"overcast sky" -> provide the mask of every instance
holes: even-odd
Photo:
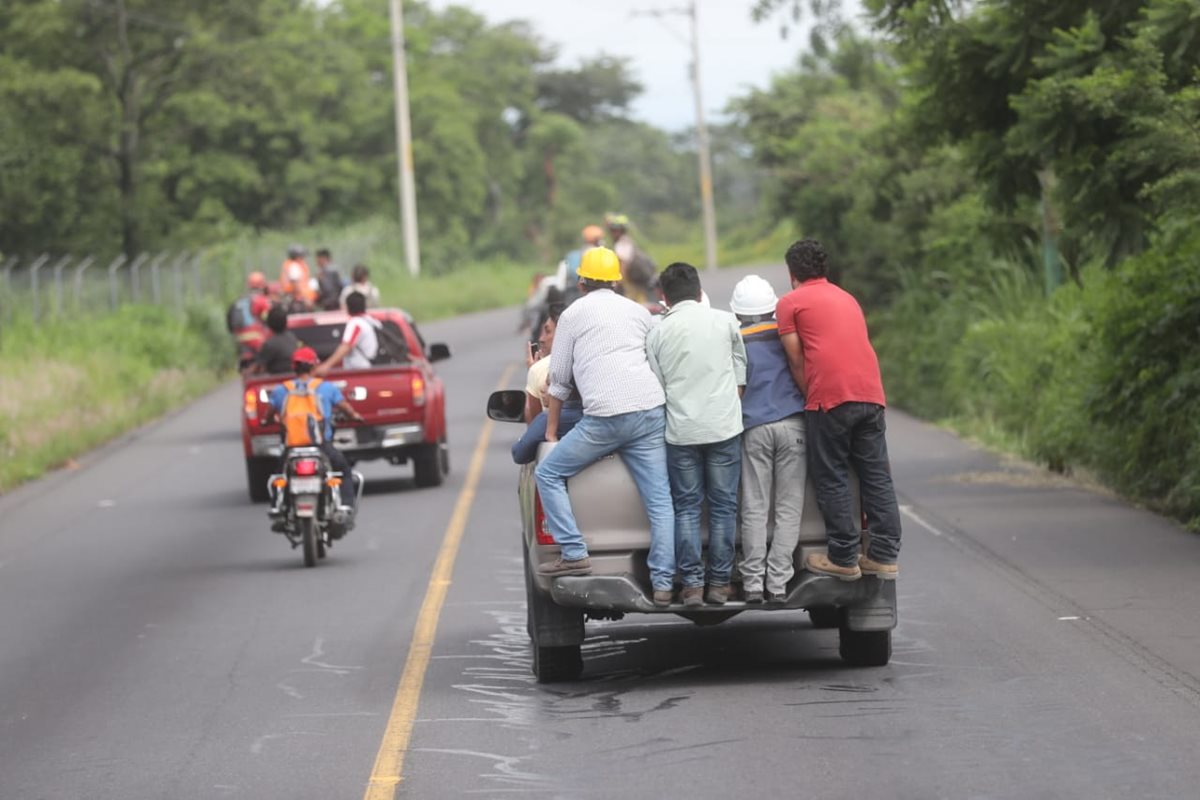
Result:
[[[629,57],[635,73],[646,89],[635,105],[635,117],[673,131],[694,125],[693,104],[687,69],[690,57],[687,44],[688,21],[685,16],[658,19],[630,16],[634,10],[685,6],[684,0],[535,0],[434,0],[433,5],[440,8],[452,5],[468,6],[496,23],[520,18],[532,21],[540,36],[559,47],[561,63],[572,65],[581,58],[604,54]],[[698,0],[703,91],[706,117],[717,122],[728,100],[751,87],[766,87],[772,73],[793,65],[807,37],[794,35],[783,41],[776,23],[755,24],[750,18],[751,0]]]

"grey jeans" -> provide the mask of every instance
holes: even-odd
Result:
[[[799,541],[806,482],[806,424],[804,415],[800,414],[750,428],[743,433],[741,528],[742,556],[740,567],[744,591],[762,591],[765,571],[765,589],[772,594],[783,594],[794,573],[794,553]],[[768,519],[773,506],[774,536],[768,552]]]

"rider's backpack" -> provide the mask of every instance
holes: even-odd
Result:
[[[644,288],[651,286],[657,273],[657,268],[655,262],[639,247],[635,245],[634,254],[630,261],[625,267],[624,276],[626,280],[636,286]]]
[[[306,380],[296,379],[287,381],[283,384],[287,392],[283,405],[281,417],[285,446],[289,448],[319,445],[322,441],[323,417],[316,393],[317,387],[322,383],[322,379],[315,378]]]
[[[390,320],[377,320],[373,318],[369,320],[375,330],[378,346],[376,355],[371,361],[372,365],[383,365],[405,363],[408,359],[408,348],[407,343],[397,324]]]

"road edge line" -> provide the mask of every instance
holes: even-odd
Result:
[[[431,656],[441,612],[451,582],[452,572],[474,501],[493,427],[493,420],[486,419],[478,437],[465,480],[444,535],[417,620],[403,671],[394,699],[384,734],[364,796],[364,800],[393,800],[396,789],[402,780],[404,759],[411,736],[425,676]],[[515,368],[511,363],[502,374],[496,388],[501,389],[506,385]]]

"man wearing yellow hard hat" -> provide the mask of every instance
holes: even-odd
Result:
[[[651,524],[651,545],[647,560],[653,588],[653,602],[661,608],[670,605],[675,571],[674,514],[670,492],[665,440],[665,397],[661,384],[651,369],[645,353],[646,338],[653,324],[646,308],[614,292],[622,278],[620,261],[613,251],[602,246],[585,251],[578,272],[581,297],[564,310],[557,325],[549,372],[549,402],[546,440],[555,443],[563,404],[576,389],[583,401],[583,417],[537,466],[535,476],[548,528],[561,549],[560,559],[538,567],[540,573],[554,577],[591,573],[588,550],[574,517],[566,487],[567,480],[603,456],[618,452],[636,483]]]

